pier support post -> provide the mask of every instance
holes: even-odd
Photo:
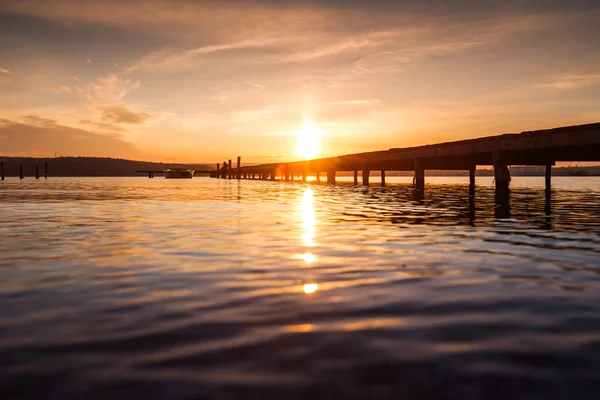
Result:
[[[511,180],[510,172],[508,166],[508,164],[502,161],[501,155],[499,152],[495,152],[493,157],[494,173],[496,188],[508,188]]]
[[[255,180],[256,178],[256,174],[254,173],[252,173],[252,178],[250,179]]]
[[[221,174],[221,179],[226,179],[227,177],[227,172],[228,166],[227,161],[224,161],[223,164]]]
[[[20,179],[24,179],[23,169],[23,165],[21,163],[20,168],[20,175],[19,173]]]
[[[237,158],[237,166],[236,177],[238,180],[241,179],[241,158],[239,155]]]
[[[381,186],[385,186],[386,184],[386,172],[385,170],[381,170]]]
[[[271,176],[271,180],[274,181],[276,180],[277,172],[275,169],[273,171],[272,169]]]
[[[335,184],[335,179],[336,171],[334,170],[328,170],[327,173],[327,183],[330,184]]]
[[[228,179],[232,179],[233,175],[232,166],[232,161],[231,158],[228,162]]]
[[[358,171],[356,170],[354,170],[353,177],[354,185],[357,186],[358,184]]]
[[[476,167],[474,164],[469,170],[469,190],[470,196],[474,196],[475,186],[475,175]]]
[[[551,176],[552,164],[547,164],[545,170],[545,187],[546,191],[550,191],[551,189]]]
[[[1,180],[4,181],[5,179],[5,168],[4,161],[0,161],[0,170]]]
[[[36,164],[35,175],[35,179],[38,180],[39,180],[39,164]]]
[[[216,166],[216,172],[214,176],[216,178],[220,178],[219,173],[220,175],[220,163],[217,163]]]
[[[316,182],[320,182],[320,172],[317,171],[316,174]]]
[[[364,168],[363,166],[362,177],[362,186],[369,186],[369,182],[370,170],[365,166]]]
[[[305,183],[306,183],[307,179],[307,174],[306,170],[303,170],[302,173],[302,182]]]
[[[44,175],[45,179],[48,179],[48,164],[46,161],[45,166],[45,170]]]
[[[417,159],[415,159],[414,178],[414,184],[413,184],[416,195],[422,196],[424,194],[425,184],[425,171],[423,167],[421,162]]]

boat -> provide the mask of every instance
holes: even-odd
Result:
[[[168,169],[163,171],[166,179],[189,179],[193,178],[194,174],[195,171],[193,170],[182,168],[171,168],[173,169]]]

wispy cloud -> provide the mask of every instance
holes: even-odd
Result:
[[[11,75],[11,73],[8,69],[0,68],[0,74]]]
[[[122,99],[132,92],[140,87],[140,82],[136,80],[131,80],[130,78],[126,78],[113,74],[108,75],[97,79],[97,81],[89,87],[93,93],[98,99],[106,101],[117,101]]]
[[[50,85],[51,90],[52,90],[59,93],[65,93],[70,94],[74,91],[69,87],[53,82]]]
[[[103,121],[115,124],[143,124],[154,116],[150,114],[143,112],[137,112],[130,109],[126,107],[121,105],[115,106],[107,106],[99,107],[102,113],[102,117],[101,118]]]
[[[381,103],[381,99],[352,99],[348,100],[332,101],[325,103],[325,105],[330,106],[368,106]]]
[[[568,75],[558,76],[547,82],[534,85],[538,87],[543,87],[561,89],[572,89],[596,85],[600,84],[600,74],[566,74]]]
[[[132,72],[139,69],[146,70],[172,71],[192,68],[197,66],[203,61],[203,57],[213,54],[236,50],[246,50],[255,48],[266,47],[275,44],[280,44],[284,41],[276,39],[267,39],[265,40],[246,40],[225,44],[217,44],[204,46],[181,50],[173,49],[164,49],[150,53],[137,60],[128,68],[128,72]]]

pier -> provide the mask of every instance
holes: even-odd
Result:
[[[164,175],[164,170],[136,170],[133,172],[138,173],[148,174],[149,179],[153,179],[156,175]],[[215,171],[207,170],[202,170],[198,171],[194,171],[194,175],[199,174],[208,174],[213,172]]]
[[[234,171],[231,160],[224,162],[222,168],[218,163],[216,170],[210,173],[211,178],[248,179],[294,181],[294,177],[301,177],[301,182],[306,182],[308,175],[315,175],[318,182],[322,172],[326,174],[328,184],[335,184],[336,172],[353,172],[355,185],[359,184],[359,171],[362,186],[368,186],[371,171],[380,171],[381,183],[385,185],[386,171],[414,171],[413,187],[417,197],[425,192],[425,170],[469,170],[470,188],[475,186],[475,171],[477,166],[493,166],[496,189],[508,189],[511,179],[509,165],[538,165],[545,166],[545,175],[546,189],[551,190],[551,168],[557,162],[565,161],[578,162],[600,162],[600,123],[588,124],[506,134],[406,148],[391,148],[387,150],[350,154],[333,157],[302,161],[264,164],[241,167],[239,158]]]

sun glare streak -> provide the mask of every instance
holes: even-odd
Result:
[[[303,128],[298,131],[298,140],[297,147],[296,151],[298,156],[306,160],[315,158],[315,156],[319,153],[320,149],[320,133],[318,129],[314,127],[312,121],[306,121]]]

